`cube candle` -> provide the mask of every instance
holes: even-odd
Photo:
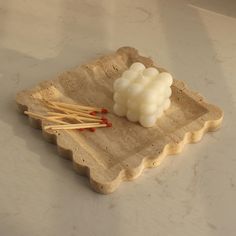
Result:
[[[123,72],[122,76],[115,81],[113,86],[114,90],[114,94],[113,98],[115,103],[113,109],[115,114],[122,117],[126,116],[129,121],[134,122],[138,122],[144,127],[150,127],[154,126],[157,120],[163,113],[163,111],[167,110],[170,106],[171,86],[173,82],[172,76],[166,72],[159,72],[156,68],[152,67],[146,68],[141,62],[136,62],[131,65],[129,69]]]

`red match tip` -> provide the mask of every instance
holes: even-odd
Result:
[[[79,131],[84,131],[85,129],[84,128],[80,128]]]
[[[104,108],[102,108],[101,111],[101,113],[108,113],[108,110]]]
[[[101,119],[100,124],[107,124],[107,121],[103,120],[102,121]]]
[[[90,130],[89,128],[90,132],[95,132],[96,130],[96,128],[90,128]]]
[[[109,120],[105,117],[101,117],[102,122],[103,121],[107,121],[106,122]]]
[[[112,127],[112,123],[107,123],[107,127]]]
[[[93,111],[88,114],[96,116],[97,112],[95,111]]]

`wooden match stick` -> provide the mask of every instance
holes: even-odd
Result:
[[[78,108],[84,110],[91,111],[95,111],[103,113],[107,113],[108,111],[104,108],[93,107],[80,105],[76,104],[70,104],[59,102],[52,102],[58,105],[70,108]]]
[[[97,125],[101,123],[86,123],[84,124],[66,124],[62,126],[65,127],[70,127],[73,126],[71,127],[75,126],[81,128],[85,126]],[[48,128],[57,127],[61,127],[61,125],[49,125],[44,127]]]
[[[54,115],[53,117],[54,119],[67,118],[71,118],[80,120],[81,122],[86,121],[91,121],[96,122],[104,120],[103,118],[99,119],[99,120],[97,119],[84,117],[74,114],[64,114],[53,112],[48,112],[48,114],[53,115]]]
[[[62,116],[69,115],[71,114],[67,114],[55,112],[48,111],[47,113],[48,115],[57,116]]]
[[[99,117],[95,117],[97,116],[90,115],[86,113],[76,111],[68,109],[69,108],[64,108],[53,105],[48,105],[48,107],[49,107],[56,110],[61,111],[65,113],[76,114],[82,117],[86,117],[91,118],[97,120],[101,120],[101,118]]]
[[[72,118],[78,121],[78,122],[83,123],[83,121],[77,117]],[[59,111],[60,109],[57,105],[53,104],[52,105],[54,110],[55,108],[53,107],[56,107]],[[67,111],[62,111],[67,114],[71,114],[71,113]],[[60,113],[59,112],[59,114],[60,114]]]
[[[68,118],[72,118],[80,122],[80,123],[84,123],[83,120],[81,120],[84,118],[82,117],[81,117],[82,119],[80,119],[80,118],[78,115],[68,114],[59,113],[55,112],[47,112],[48,115],[52,115],[49,117],[52,117],[54,119],[59,119]],[[91,120],[94,121],[98,121],[95,119]]]
[[[33,112],[25,111],[24,114],[26,114],[32,117],[40,119],[49,121],[54,122],[60,124],[68,124],[68,122],[66,122],[52,118],[53,117],[48,117],[34,113]]]
[[[56,102],[52,102],[50,103],[58,107],[69,109],[73,111],[76,111],[81,112],[87,114],[92,114],[90,113],[95,112],[97,111],[92,111],[79,108],[78,105],[73,104],[69,104],[61,103],[63,104]]]
[[[54,125],[46,126],[43,128],[48,129],[53,129],[51,130],[58,129],[64,129],[62,130],[69,129],[74,129],[87,128],[91,128],[106,127],[110,127],[106,124],[92,123],[90,124],[72,124],[58,125]]]

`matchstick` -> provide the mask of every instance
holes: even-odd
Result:
[[[65,113],[76,114],[82,117],[86,117],[91,118],[98,120],[102,120],[101,119],[100,117],[95,117],[97,116],[90,115],[86,113],[76,111],[68,109],[69,108],[64,108],[53,105],[48,105],[48,107],[49,107],[56,110],[61,111]]]
[[[56,129],[60,129],[65,130],[72,129],[89,128],[107,127],[111,127],[107,125],[109,124],[104,124],[94,123],[88,124],[88,123],[86,124],[73,124],[57,125],[52,125],[46,126],[43,128],[48,129],[52,129],[52,130]]]
[[[73,104],[69,104],[56,102],[49,102],[52,104],[57,107],[68,109],[73,110],[71,111],[76,111],[91,115],[96,115],[96,111],[87,110],[79,108],[78,105]]]
[[[52,118],[53,117],[48,117],[34,113],[33,112],[25,111],[24,114],[26,114],[32,117],[40,119],[49,121],[54,122],[60,124],[68,124],[68,122],[66,122]]]
[[[49,112],[47,113],[55,116],[51,116],[55,119],[66,118],[71,118],[80,120],[81,122],[86,121],[91,121],[95,122],[102,121],[106,121],[107,123],[107,119],[106,118],[102,118],[98,120],[98,119],[84,117],[74,114],[64,114],[53,112]]]
[[[95,111],[103,113],[107,113],[108,112],[105,108],[101,108],[86,106],[75,104],[69,104],[61,102],[51,102],[56,104],[58,105],[70,108],[78,108],[84,110],[91,111]]]

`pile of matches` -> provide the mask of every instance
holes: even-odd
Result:
[[[79,105],[59,102],[42,100],[43,103],[49,108],[54,111],[47,111],[47,115],[37,114],[32,112],[26,111],[24,113],[31,117],[38,119],[45,120],[56,124],[44,126],[45,130],[49,129],[54,130],[77,130],[82,131],[86,129],[90,130],[91,132],[95,132],[96,128],[107,127],[112,127],[112,123],[109,122],[108,119],[100,115],[102,113],[108,113],[108,110],[104,108],[99,108]]]

